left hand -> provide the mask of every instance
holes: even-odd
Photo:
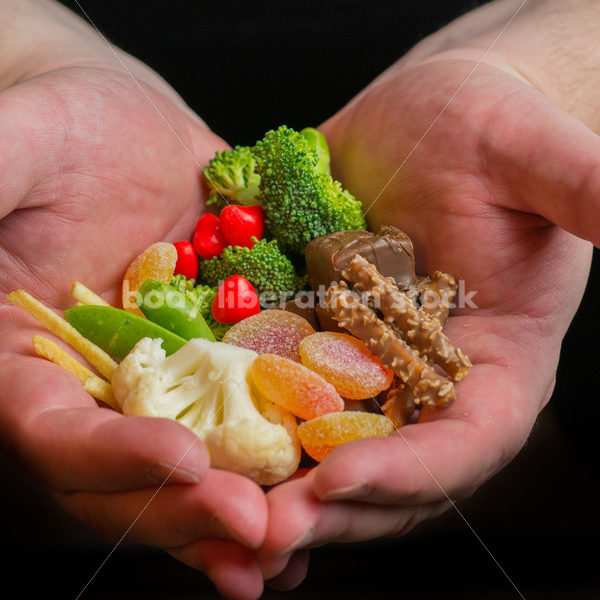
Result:
[[[551,395],[562,339],[581,298],[587,278],[592,247],[587,239],[599,245],[600,206],[598,202],[600,142],[593,132],[512,73],[481,64],[421,141],[424,134],[475,64],[471,60],[433,60],[409,68],[393,67],[322,127],[330,143],[335,174],[364,203],[371,229],[386,223],[397,225],[413,238],[419,273],[443,270],[464,281],[478,307],[458,309],[445,327],[450,339],[470,357],[474,365],[467,377],[456,386],[458,398],[452,406],[442,410],[422,409],[418,424],[409,425],[387,438],[357,441],[341,446],[303,478],[277,486],[268,493],[269,523],[262,556],[263,572],[280,586],[291,587],[304,578],[305,553],[287,564],[294,551],[331,542],[348,542],[403,534],[419,522],[447,510],[453,500],[468,496],[510,461],[524,444],[537,416]]]

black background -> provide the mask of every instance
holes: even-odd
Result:
[[[555,393],[519,457],[471,498],[457,505],[469,526],[455,510],[418,528],[401,540],[383,540],[346,546],[334,544],[314,551],[308,580],[292,593],[265,592],[265,598],[316,598],[491,599],[520,598],[505,575],[474,534],[470,526],[527,599],[577,598],[584,600],[600,597],[596,541],[600,532],[600,474],[596,432],[599,423],[597,345],[600,333],[596,311],[600,299],[598,253],[581,307],[564,342]],[[230,143],[251,144],[269,128],[284,123],[297,128],[322,122],[411,46],[431,32],[478,3],[463,1],[387,2],[199,2],[148,0],[81,0],[82,8],[107,37],[160,72],[207,123]],[[75,598],[112,547],[53,507],[43,491],[7,463],[2,465],[5,515],[3,557],[5,584],[13,579],[23,597]],[[207,579],[151,548],[132,546],[117,549],[81,598],[218,598]],[[78,12],[77,2],[63,2]]]

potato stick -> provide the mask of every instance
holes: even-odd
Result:
[[[91,290],[81,283],[76,281],[73,284],[71,292],[72,296],[82,304],[85,305],[90,305],[109,306],[109,304]]]
[[[83,389],[95,398],[103,402],[115,410],[121,413],[121,410],[114,397],[112,385],[106,381],[95,375],[83,382]]]
[[[77,377],[82,383],[85,390],[95,398],[104,402],[116,410],[120,411],[113,394],[111,385],[107,382],[96,375],[80,363],[52,341],[39,335],[34,335],[32,339],[35,352],[40,356],[56,364]]]
[[[66,321],[22,289],[8,293],[7,298],[11,303],[27,312],[58,337],[70,345],[77,351],[110,382],[117,364],[109,355],[82,335]]]
[[[54,363],[73,374],[83,383],[95,374],[87,368],[57,345],[56,343],[49,339],[39,335],[35,335],[31,337],[36,354]]]

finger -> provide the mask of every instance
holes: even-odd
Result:
[[[284,572],[288,568],[288,564],[290,560],[290,554],[279,555],[275,556],[275,555],[259,552],[258,555],[260,565],[264,580],[269,580],[278,576]],[[288,482],[303,478],[310,473],[312,469],[306,468],[300,468],[286,481]]]
[[[193,568],[204,572],[213,582],[219,592],[222,596],[231,600],[255,600],[262,595],[263,587],[263,579],[254,553],[238,544],[229,541],[214,539],[207,539],[197,541],[181,548],[167,550],[173,557]]]
[[[291,555],[285,568],[276,576],[270,579],[265,582],[268,587],[278,591],[288,591],[295,588],[300,585],[305,578],[308,570],[310,553],[308,550],[298,550]]]
[[[198,482],[209,467],[209,459],[206,449],[193,433],[174,421],[136,417],[125,417],[113,410],[98,407],[95,401],[85,392],[77,379],[57,366],[35,357],[7,353],[0,363],[0,400],[2,404],[0,427],[4,440],[27,470],[54,490],[65,491],[77,490],[110,491],[155,485],[168,479],[168,483]]]
[[[337,501],[324,503],[315,496],[312,489],[311,476],[302,479],[288,482],[270,490],[267,496],[269,508],[269,520],[266,537],[261,552],[267,556],[278,557],[286,557],[298,549],[315,547],[330,542],[351,542],[362,541],[386,535],[402,535],[426,518],[435,516],[446,510],[450,504],[447,500],[433,503],[414,506],[381,506],[356,502]]]
[[[88,524],[112,541],[124,540],[149,544],[166,548],[172,548],[189,544],[203,537],[220,537],[236,541],[250,548],[257,548],[264,539],[267,523],[267,506],[264,493],[254,482],[237,474],[216,470],[209,470],[201,483],[194,485],[177,485],[114,493],[75,492],[58,496],[59,501],[69,512]]]
[[[479,330],[474,336],[482,348],[472,354],[475,364],[466,378],[457,385],[457,400],[449,408],[425,411],[418,424],[405,426],[387,438],[351,442],[336,449],[314,471],[314,493],[322,500],[357,500],[376,503],[413,505],[466,496],[506,464],[523,445],[541,407],[542,398],[548,387],[547,375],[552,373],[552,369],[537,369],[531,356],[522,348]],[[470,349],[466,338],[461,346]],[[553,354],[550,348],[545,354]]]

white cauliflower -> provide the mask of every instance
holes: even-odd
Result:
[[[300,445],[296,432],[297,426],[295,418],[288,412],[252,394],[247,379],[248,368],[257,356],[256,352],[228,344],[200,339],[193,339],[167,358],[160,339],[145,338],[140,340],[115,371],[112,380],[115,397],[125,415],[171,418],[191,429],[206,445],[210,454],[212,466],[246,475],[261,485],[271,485],[286,479],[297,469],[300,458]]]

